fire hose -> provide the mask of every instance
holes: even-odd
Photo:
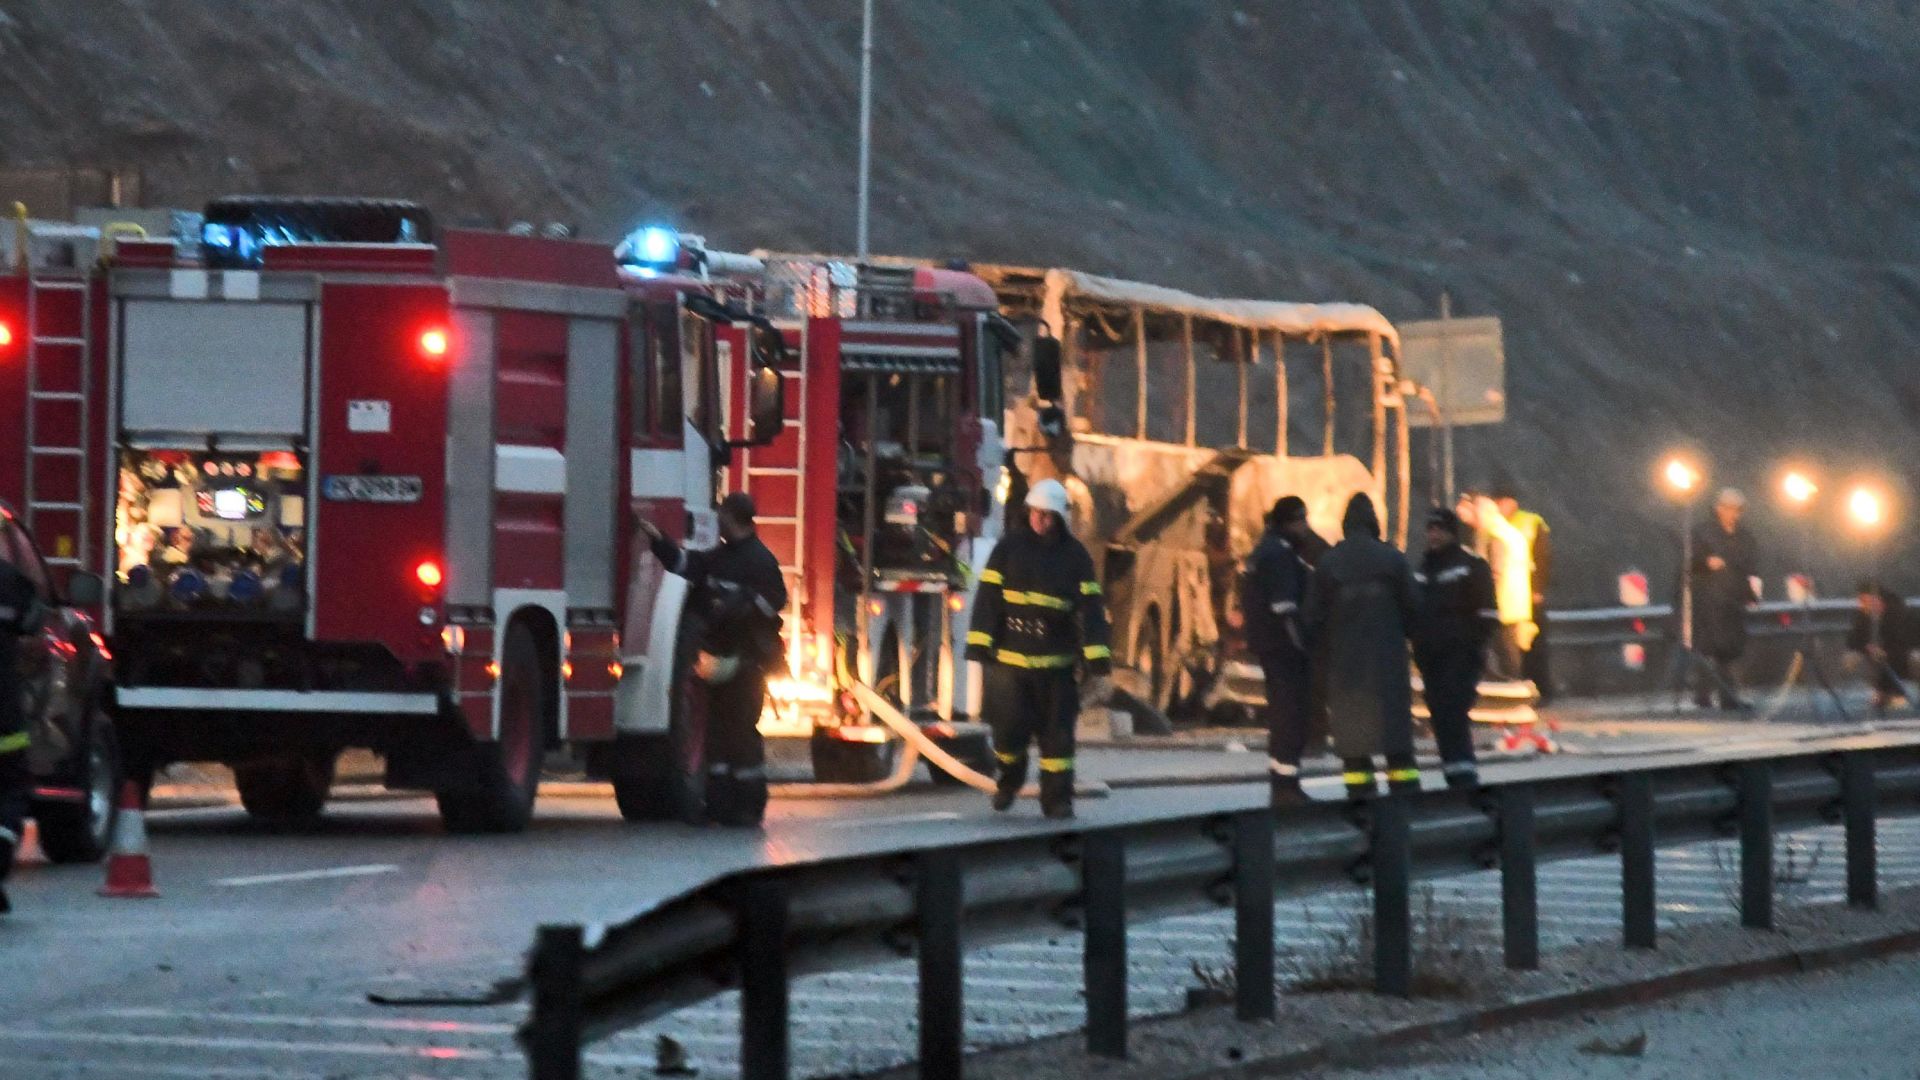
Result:
[[[856,680],[850,684],[857,700],[905,744],[888,777],[869,783],[798,783],[771,785],[770,796],[781,798],[838,798],[886,795],[902,790],[911,781],[916,765],[922,757],[958,781],[983,793],[996,791],[996,780],[970,767],[943,748],[896,706],[863,682]],[[1076,783],[1076,795],[1104,797],[1111,791],[1105,783],[1084,781]],[[1037,785],[1030,784],[1022,792],[1023,796],[1037,797]]]

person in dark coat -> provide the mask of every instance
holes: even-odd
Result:
[[[1491,568],[1487,562],[1461,544],[1462,522],[1453,510],[1437,506],[1430,511],[1426,528],[1426,553],[1415,579],[1420,588],[1420,608],[1414,635],[1414,655],[1423,679],[1424,693],[1448,786],[1459,788],[1474,788],[1478,781],[1470,715],[1485,664],[1487,645],[1500,626]]]
[[[1741,525],[1746,499],[1737,489],[1726,488],[1717,497],[1711,519],[1695,528],[1692,543],[1692,587],[1693,651],[1705,663],[1695,689],[1695,703],[1703,708],[1712,707],[1716,695],[1720,708],[1745,710],[1749,706],[1739,696],[1738,663],[1746,647],[1745,611],[1755,600],[1750,579],[1757,573],[1757,552],[1751,533]]]
[[[23,702],[23,689],[20,682],[20,640],[37,632],[46,612],[33,581],[0,551],[0,915],[11,909],[3,886],[13,864],[16,850],[22,838],[32,790],[32,778],[28,763],[30,737]]]
[[[1916,627],[1913,615],[1902,598],[1876,580],[1868,579],[1860,583],[1856,591],[1858,604],[1848,636],[1847,648],[1861,655],[1868,665],[1868,676],[1873,689],[1873,706],[1878,711],[1884,711],[1894,700],[1908,697],[1903,682],[1913,677],[1912,653],[1920,639],[1920,627]]]
[[[1380,524],[1370,497],[1363,493],[1353,496],[1343,518],[1343,539],[1320,561],[1310,585],[1304,616],[1309,635],[1327,649],[1329,723],[1336,753],[1342,758],[1349,799],[1363,799],[1376,793],[1373,757],[1385,756],[1390,790],[1417,790],[1420,782],[1414,751],[1411,716],[1411,685],[1407,643],[1416,613],[1415,587],[1405,555],[1380,539]]]
[[[1266,700],[1271,800],[1275,807],[1302,803],[1307,799],[1300,785],[1300,763],[1307,741],[1313,693],[1311,674],[1312,664],[1301,622],[1301,612],[1312,572],[1299,551],[1305,537],[1313,535],[1308,527],[1305,502],[1295,495],[1278,500],[1267,517],[1266,530],[1248,560],[1242,581],[1241,604],[1248,647],[1262,667]]]
[[[694,588],[688,602],[703,626],[701,652],[693,674],[708,684],[707,724],[704,742],[704,792],[693,791],[683,812],[690,822],[712,821],[723,825],[758,826],[763,820],[767,799],[764,744],[757,727],[765,701],[767,672],[782,665],[781,614],[789,601],[785,581],[777,559],[756,534],[754,500],[743,492],[726,495],[717,510],[721,542],[711,550],[689,550],[666,538],[651,522],[641,517],[637,526],[667,570],[687,578]]]

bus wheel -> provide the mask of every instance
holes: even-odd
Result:
[[[436,792],[444,826],[455,833],[503,833],[523,831],[531,820],[543,757],[552,685],[533,632],[523,620],[512,623],[504,643],[499,693],[499,740],[474,746],[475,770],[467,781]]]

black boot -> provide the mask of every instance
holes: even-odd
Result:
[[[1415,760],[1389,757],[1387,771],[1389,793],[1419,792],[1422,788],[1419,769]]]
[[[1373,798],[1377,793],[1374,765],[1370,758],[1343,759],[1343,776],[1348,802],[1361,802]]]
[[[1044,816],[1051,819],[1069,819],[1073,817],[1073,771],[1043,771],[1040,778],[1040,801]]]
[[[1027,759],[1024,755],[1013,756],[997,752],[998,767],[997,786],[991,800],[991,808],[997,812],[1006,812],[1013,806],[1025,781],[1027,773]]]

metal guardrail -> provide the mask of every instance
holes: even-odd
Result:
[[[1555,648],[1668,642],[1678,636],[1673,606],[1664,604],[1633,607],[1552,610],[1546,615]],[[1747,609],[1746,619],[1748,634],[1759,637],[1805,634],[1831,635],[1845,632],[1851,626],[1855,601],[1834,599],[1801,603],[1774,601],[1758,603]]]
[[[1599,769],[1493,785],[1473,794],[1439,791],[1392,795],[1358,805],[1325,803],[1273,812],[1262,808],[881,852],[735,873],[591,936],[579,925],[541,927],[528,960],[533,1009],[520,1034],[534,1080],[578,1080],[584,1045],[732,987],[741,990],[742,1070],[747,1080],[784,1080],[788,1075],[788,991],[793,976],[917,954],[921,1076],[959,1078],[963,1053],[962,930],[969,945],[1067,927],[1084,932],[1087,1047],[1093,1054],[1124,1058],[1128,1041],[1126,922],[1218,906],[1235,908],[1236,1016],[1246,1021],[1275,1015],[1275,885],[1306,889],[1356,881],[1373,885],[1376,990],[1405,996],[1411,984],[1411,882],[1416,874],[1498,866],[1503,878],[1504,962],[1513,969],[1538,967],[1539,935],[1535,866],[1539,860],[1619,851],[1622,866],[1623,944],[1641,949],[1655,945],[1655,845],[1731,834],[1739,836],[1742,922],[1755,929],[1772,927],[1774,829],[1833,820],[1845,823],[1848,902],[1869,908],[1876,903],[1875,820],[1879,800],[1920,797],[1920,738],[1869,734],[1798,754],[1738,755],[1628,771]]]

